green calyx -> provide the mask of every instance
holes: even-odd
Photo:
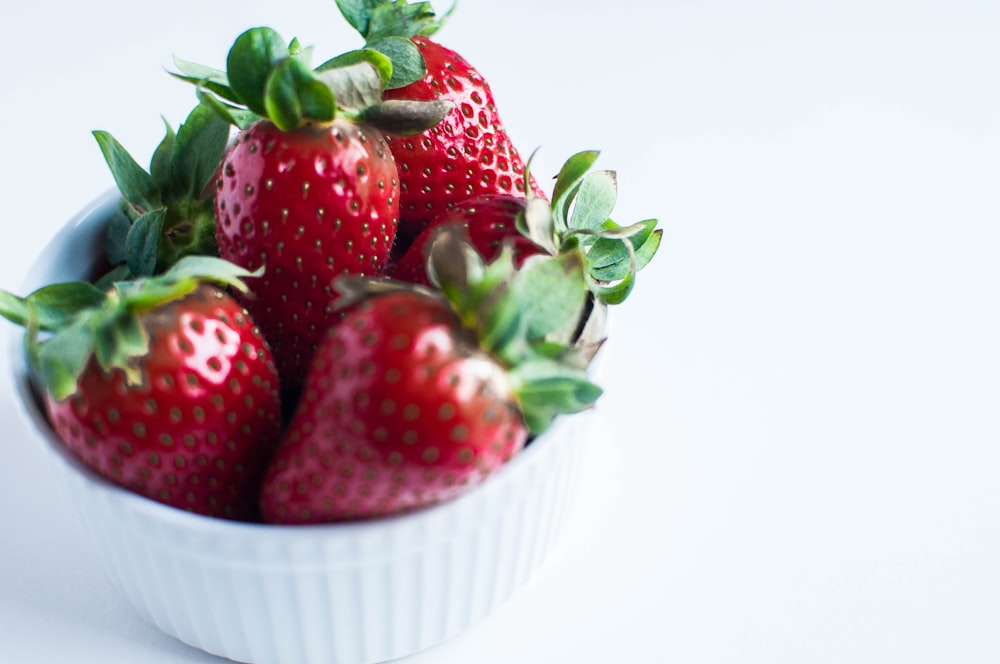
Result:
[[[583,151],[569,158],[559,172],[553,190],[551,204],[540,198],[529,197],[525,212],[516,219],[519,230],[541,247],[554,254],[574,253],[579,255],[585,266],[584,275],[588,289],[600,303],[610,305],[621,304],[632,291],[637,273],[651,261],[661,244],[662,230],[657,228],[657,219],[649,219],[623,227],[610,218],[617,199],[617,175],[611,170],[590,170],[600,153],[596,151]],[[527,168],[524,182],[529,181]]]
[[[287,44],[275,30],[265,27],[248,29],[236,39],[227,56],[225,71],[175,59],[176,77],[197,86],[199,99],[227,122],[242,129],[266,117],[283,131],[291,131],[310,123],[327,123],[339,116],[355,121],[368,123],[381,129],[383,120],[395,133],[416,134],[440,122],[451,106],[442,102],[428,102],[403,109],[384,106],[382,95],[393,76],[394,62],[378,50],[367,48],[342,54],[314,68],[310,64],[312,49],[303,47],[295,38]]]
[[[103,371],[122,370],[130,384],[140,383],[143,378],[136,362],[148,352],[149,338],[139,318],[142,314],[189,294],[204,282],[246,290],[245,278],[259,276],[220,258],[207,256],[186,256],[158,276],[115,282],[106,291],[82,280],[46,285],[23,298],[0,290],[0,315],[26,328],[25,344],[30,366],[41,386],[57,400],[64,400],[76,391],[79,378],[92,356]]]
[[[532,258],[519,269],[515,269],[512,252],[505,248],[497,260],[487,264],[467,240],[459,227],[442,227],[431,240],[428,249],[428,272],[431,279],[451,304],[465,326],[474,331],[482,347],[496,356],[506,368],[526,422],[533,435],[543,432],[558,414],[578,412],[592,406],[603,391],[587,377],[586,368],[589,358],[581,359],[578,347],[554,339],[553,333],[568,326],[575,327],[589,297],[584,274],[585,265],[578,254],[569,252]]]
[[[393,65],[393,73],[387,85],[388,89],[402,87],[422,78],[426,72],[423,57],[411,38],[418,35],[428,36],[434,34],[440,28],[455,9],[454,3],[445,14],[439,17],[427,1],[410,2],[406,0],[336,0],[339,10],[347,21],[365,40],[365,48],[380,52],[389,58]]]
[[[93,132],[121,195],[121,214],[110,224],[106,240],[107,255],[113,268],[107,280],[147,277],[162,272],[186,255],[216,255],[213,202],[210,185],[229,139],[229,125],[203,104],[198,104],[176,132],[165,119],[166,135],[154,152],[148,170],[144,169],[108,131]]]

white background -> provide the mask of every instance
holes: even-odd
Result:
[[[600,148],[600,164],[620,174],[619,223],[658,217],[665,232],[663,249],[615,320],[605,389],[580,512],[557,556],[535,581],[487,623],[407,663],[607,663],[1000,662],[1000,292],[1000,4],[986,0],[828,2],[704,0],[463,1],[438,39],[464,54],[491,82],[509,132],[524,154],[540,146],[535,173],[548,176],[576,150]],[[174,56],[220,67],[233,38],[246,27],[266,24],[316,47],[318,59],[361,45],[329,0],[327,0],[7,3],[0,10],[0,201],[0,288],[13,290],[50,234],[112,182],[90,131],[108,129],[144,163],[163,134],[161,115],[177,126],[193,103],[193,91],[165,74]],[[5,385],[0,416],[0,662],[217,662],[143,623],[108,584]]]

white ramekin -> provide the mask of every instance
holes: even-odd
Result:
[[[545,560],[565,524],[574,498],[586,448],[587,412],[563,418],[482,485],[457,500],[403,516],[357,523],[299,527],[236,523],[194,515],[150,501],[105,481],[68,454],[51,430],[31,388],[24,357],[21,332],[10,325],[12,379],[26,419],[39,434],[56,473],[102,561],[110,581],[144,618],[189,645],[233,660],[261,664],[367,664],[401,657],[437,645],[487,617],[531,577]],[[118,193],[112,190],[82,211],[57,234],[40,255],[23,286],[25,293],[40,285],[88,276],[99,262],[105,224],[116,208]]]

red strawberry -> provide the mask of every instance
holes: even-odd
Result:
[[[636,274],[647,265],[659,248],[663,231],[656,228],[657,220],[649,219],[623,228],[609,218],[617,200],[617,175],[611,171],[590,170],[599,155],[596,151],[584,151],[574,155],[566,161],[556,179],[550,204],[545,199],[532,196],[525,200],[499,196],[484,196],[463,203],[432,222],[426,233],[420,235],[392,266],[392,277],[420,284],[431,285],[426,270],[426,248],[436,229],[444,225],[457,223],[464,226],[473,244],[488,262],[494,259],[502,245],[509,245],[520,262],[540,254],[575,254],[584,266],[588,288],[601,305],[619,304],[627,297],[634,285]]]
[[[398,222],[399,186],[395,162],[378,129],[362,120],[370,115],[374,123],[408,133],[421,130],[440,119],[447,109],[443,104],[386,108],[381,98],[390,65],[385,57],[373,52],[340,67],[331,62],[314,71],[304,62],[309,52],[293,40],[288,46],[269,28],[253,28],[238,37],[228,55],[226,73],[178,62],[188,79],[216,94],[213,106],[241,128],[224,162],[216,196],[216,236],[220,256],[251,270],[265,266],[265,275],[245,303],[272,345],[284,389],[298,389],[316,345],[334,318],[332,280],[342,274],[367,275],[381,272],[395,237]],[[231,104],[246,106],[237,112]]]
[[[376,0],[359,9],[356,3],[337,0],[341,11],[366,40],[368,48],[385,51],[396,58],[406,54],[393,39],[410,38],[423,62],[423,76],[405,85],[388,89],[384,98],[394,100],[447,100],[455,105],[441,122],[415,137],[387,136],[387,141],[396,159],[400,178],[400,235],[403,242],[412,239],[434,218],[444,213],[448,206],[485,193],[525,197],[524,162],[503,126],[490,86],[483,76],[458,53],[428,38],[440,26],[425,2],[409,4],[390,0]],[[531,189],[538,189],[532,180]]]
[[[242,131],[225,162],[216,197],[217,235],[220,256],[252,270],[265,265],[265,273],[245,303],[260,324],[267,338],[273,341],[281,378],[289,387],[298,384],[320,337],[333,320],[333,278],[342,274],[375,274],[381,271],[396,232],[398,216],[398,184],[395,165],[379,131],[344,120],[284,132],[265,119]]]
[[[356,289],[344,319],[330,330],[315,357],[299,406],[267,472],[262,489],[262,515],[267,522],[308,523],[377,516],[417,508],[455,497],[483,480],[520,450],[529,435],[541,433],[558,413],[575,412],[591,405],[600,393],[572,360],[572,354],[544,341],[544,334],[574,315],[586,296],[580,264],[555,258],[535,264],[531,270],[515,271],[508,253],[487,267],[468,244],[459,243],[453,230],[443,230],[434,241],[431,261],[459,263],[437,267],[452,299],[400,283],[359,279],[338,281],[340,288]]]
[[[295,522],[380,515],[444,500],[460,493],[502,465],[523,446],[528,434],[502,367],[467,340],[455,313],[442,300],[417,292],[398,292],[366,300],[331,331],[315,358],[303,399],[264,485],[262,511],[266,521]]]
[[[486,195],[467,200],[432,220],[424,231],[417,236],[410,247],[392,268],[390,276],[403,281],[428,286],[432,285],[427,275],[425,248],[440,227],[456,224],[465,228],[468,239],[477,252],[488,262],[495,260],[505,245],[511,246],[516,267],[520,267],[528,257],[544,253],[543,249],[519,231],[516,224],[518,215],[523,215],[526,207],[525,199],[501,195]]]
[[[259,481],[279,433],[280,413],[277,376],[269,348],[243,306],[208,279],[244,288],[238,277],[249,275],[215,258],[188,257],[160,277],[118,283],[107,294],[81,281],[47,286],[22,299],[2,292],[0,314],[29,328],[29,358],[54,430],[72,453],[92,469],[113,482],[161,503],[201,514],[232,519],[254,519]],[[46,340],[34,339],[36,329],[53,331]]]

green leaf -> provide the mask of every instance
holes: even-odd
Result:
[[[635,281],[635,271],[629,271],[625,278],[618,282],[608,285],[598,284],[592,287],[592,291],[599,300],[604,303],[610,305],[615,305],[620,304],[626,299],[633,289]]]
[[[420,34],[427,21],[433,21],[435,14],[429,2],[384,2],[372,8],[364,36],[367,42],[372,43],[390,37],[398,37],[409,38]]]
[[[151,175],[144,170],[114,137],[109,132],[97,130],[93,132],[119,190],[125,200],[146,212],[160,205],[158,189]]]
[[[393,72],[393,62],[388,56],[374,49],[367,48],[347,52],[331,59],[316,67],[314,72],[318,74],[324,72],[361,63],[367,63],[376,68],[384,87],[392,78]]]
[[[617,179],[614,171],[591,171],[582,180],[574,200],[569,226],[570,230],[600,230],[609,218],[617,201]]]
[[[384,90],[383,80],[379,69],[368,60],[363,60],[353,64],[324,70],[314,75],[331,90],[337,106],[358,112],[379,104]]]
[[[427,71],[423,56],[419,48],[411,40],[401,37],[388,37],[368,44],[368,48],[379,52],[388,57],[392,65],[392,75],[385,85],[389,89],[400,88],[420,80],[425,76]]]
[[[357,32],[363,36],[367,35],[371,11],[372,0],[335,0],[338,8],[343,16],[347,21]]]
[[[230,85],[226,72],[218,69],[174,58],[174,63],[180,73],[170,72],[174,77],[208,90],[233,103],[243,103]]]
[[[569,211],[575,194],[584,176],[599,156],[599,151],[583,151],[572,156],[565,162],[557,176],[552,195],[552,210],[557,229],[561,232],[568,228]]]
[[[159,208],[143,215],[134,222],[129,230],[126,238],[127,262],[129,268],[133,275],[140,277],[149,276],[155,274],[159,250],[159,245],[164,221],[166,217],[166,208]]]
[[[0,290],[0,315],[14,323],[23,326],[34,325],[37,329],[49,331],[64,326],[83,310],[100,305],[104,299],[104,293],[87,282],[76,281],[48,285],[40,288],[23,298],[8,292]],[[33,315],[34,319],[29,321]]]
[[[99,366],[107,372],[116,368],[124,370],[129,383],[138,383],[141,377],[137,369],[131,366],[130,358],[143,356],[149,348],[149,337],[142,325],[136,312],[128,309],[121,309],[94,326],[93,341],[93,351]]]
[[[32,365],[45,389],[57,400],[64,400],[76,391],[78,380],[92,354],[94,335],[93,320],[85,317],[29,350],[32,360]]]
[[[641,246],[636,247],[636,271],[640,270],[647,266],[654,256],[661,245],[662,237],[662,229],[656,229],[650,236]]]
[[[634,256],[638,257],[638,248],[645,246],[654,231],[657,220],[646,220],[622,229],[609,221],[593,243],[587,254],[591,275],[601,281],[612,281],[623,279],[628,273]],[[631,251],[626,243],[631,243],[634,251]],[[649,262],[647,258],[643,266]],[[637,265],[636,270],[641,268]]]
[[[132,222],[123,211],[118,210],[110,217],[105,233],[105,251],[110,265],[118,265],[127,261],[127,246],[126,239]]]
[[[280,63],[289,59],[290,55],[289,50],[284,41],[277,32],[270,28],[261,27],[248,29],[236,39],[227,56],[227,76],[231,87],[240,102],[259,115],[267,115],[266,92],[273,71]]]
[[[523,363],[511,371],[511,378],[527,424],[532,433],[537,435],[547,429],[557,415],[576,413],[593,406],[602,394],[602,389],[588,379],[583,371],[552,360],[539,359]]]
[[[328,86],[318,79],[308,67],[298,60],[286,59],[276,67],[266,84],[265,101],[266,114],[279,129],[286,131],[294,130],[305,120],[329,121],[334,118],[338,106],[334,94]],[[368,65],[364,66],[373,72],[375,70]]]
[[[160,277],[165,281],[195,279],[201,281],[209,281],[218,285],[231,286],[242,292],[247,292],[248,288],[243,279],[258,277],[264,273],[263,267],[250,271],[236,264],[221,258],[212,256],[198,256],[193,255],[182,258]]]
[[[124,262],[114,267],[109,271],[102,275],[94,282],[94,286],[100,290],[105,291],[114,287],[115,283],[136,278],[135,277]]]
[[[172,127],[164,117],[165,135],[154,152],[150,164],[150,173],[155,185],[161,193],[170,189],[172,175],[171,171],[174,152],[176,148],[176,135]]]
[[[584,274],[584,258],[577,250],[553,256],[540,257],[530,260],[514,276],[514,287],[520,306],[525,312],[528,340],[536,340],[565,325],[567,321],[577,318],[585,303],[587,291],[587,285]]]
[[[196,93],[200,102],[204,105],[210,108],[221,118],[230,124],[235,126],[240,129],[245,129],[262,118],[262,116],[247,109],[244,109],[227,104],[219,97],[204,89],[199,89]]]
[[[199,200],[217,169],[224,153],[229,139],[230,125],[207,104],[199,103],[190,113],[177,132],[176,147],[171,164],[172,198],[182,197]]]

